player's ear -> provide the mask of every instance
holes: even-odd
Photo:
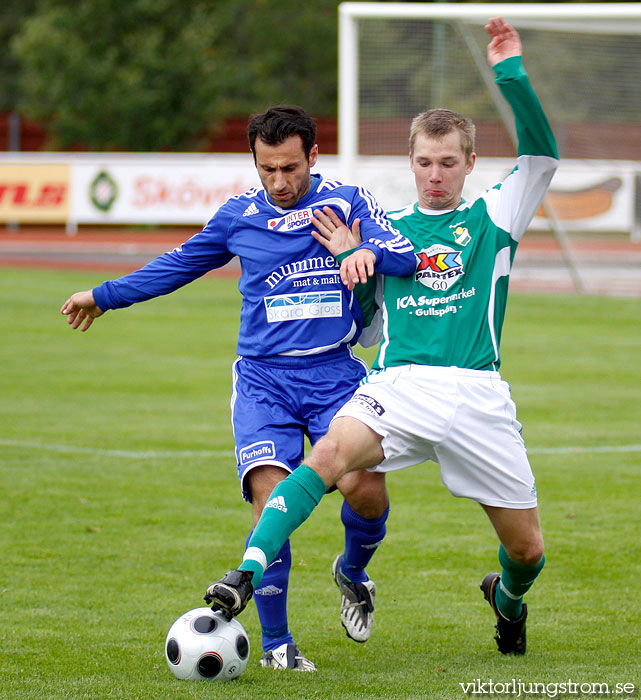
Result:
[[[466,166],[466,175],[470,174],[472,171],[474,167],[476,159],[476,153],[472,152],[470,155],[468,162]]]
[[[316,144],[311,148],[309,156],[309,166],[312,167],[316,164],[317,159],[318,155],[318,145]]]

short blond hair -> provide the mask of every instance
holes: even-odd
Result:
[[[440,138],[456,130],[461,133],[461,144],[467,161],[474,151],[475,143],[475,126],[472,120],[458,113],[447,109],[437,108],[429,110],[418,115],[411,122],[409,141],[410,154],[413,154],[417,136],[422,133],[429,137]]]

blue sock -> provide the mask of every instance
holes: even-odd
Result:
[[[375,519],[366,519],[354,511],[348,503],[344,500],[341,512],[341,519],[345,527],[345,551],[341,561],[341,571],[353,582],[363,582],[368,580],[368,576],[365,570],[376,550],[383,540],[386,532],[386,523],[389,513],[389,505],[381,516]]]
[[[287,540],[278,553],[272,564],[266,569],[260,585],[254,592],[254,598],[262,630],[262,645],[265,652],[276,648],[284,643],[293,643],[293,638],[288,628],[287,607],[287,598],[289,575],[291,567],[291,555],[289,539]],[[252,533],[247,538],[248,543]]]

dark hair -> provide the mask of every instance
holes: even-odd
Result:
[[[255,143],[257,138],[269,145],[274,146],[279,145],[292,136],[297,135],[301,138],[305,155],[308,160],[312,149],[316,141],[316,126],[314,120],[302,108],[295,106],[276,106],[268,109],[265,113],[257,115],[251,118],[248,124],[247,131],[250,148],[255,159],[256,158]]]

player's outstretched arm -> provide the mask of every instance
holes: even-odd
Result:
[[[92,325],[93,321],[104,313],[95,302],[92,289],[74,294],[61,306],[61,314],[68,316],[68,322],[75,330],[83,324],[81,330],[83,333]]]
[[[516,167],[504,181],[488,203],[488,213],[494,221],[501,221],[501,227],[508,232],[513,240],[520,241],[536,213],[558,165],[558,155],[554,135],[539,100],[530,83],[522,62],[522,46],[518,33],[500,17],[489,20],[486,29],[490,37],[488,48],[488,61],[496,75],[496,83],[513,111],[518,142],[517,152],[519,159]]]
[[[496,17],[489,20],[485,28],[490,37],[490,43],[488,44],[487,53],[488,62],[491,67],[502,61],[515,56],[522,56],[522,45],[518,32],[501,17]]]

